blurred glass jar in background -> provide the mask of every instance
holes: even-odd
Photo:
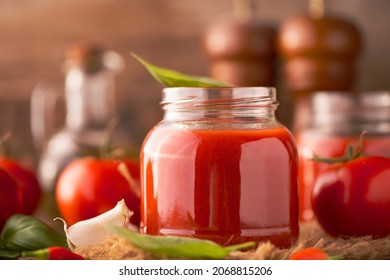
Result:
[[[348,145],[352,143],[357,145],[364,130],[366,132],[363,143],[364,147],[364,153],[379,155],[390,155],[390,91],[376,91],[374,92],[364,92],[357,94],[353,94],[350,92],[317,92],[312,95],[309,100],[309,106],[310,110],[306,116],[305,126],[294,132],[297,142],[299,158],[299,179],[300,221],[307,221],[312,220],[314,216],[311,205],[311,192],[317,177],[329,164],[317,162],[312,160],[314,155],[324,158],[340,157],[344,155],[345,150]]]
[[[115,77],[124,67],[122,57],[111,51],[105,51],[99,47],[86,45],[75,45],[68,49],[65,65],[65,83],[64,88],[46,83],[39,84],[33,91],[31,99],[31,126],[35,144],[40,153],[37,173],[43,188],[47,193],[54,195],[55,184],[59,175],[65,166],[73,159],[80,156],[98,154],[107,138],[107,129],[109,122],[117,117],[115,93]],[[112,141],[117,146],[129,147],[132,139],[117,125]],[[53,196],[52,204],[56,203]],[[60,117],[64,114],[65,118]]]

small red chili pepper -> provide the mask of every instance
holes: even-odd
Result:
[[[290,256],[290,260],[329,260],[329,257],[325,252],[318,248],[313,247],[309,247],[298,251],[293,254]]]
[[[22,256],[24,257],[28,257],[40,260],[84,260],[84,258],[78,254],[74,253],[67,249],[63,247],[48,247],[50,248],[41,249],[33,251],[26,251],[22,252]]]

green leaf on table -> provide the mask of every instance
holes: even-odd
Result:
[[[222,259],[228,255],[229,253],[238,250],[252,248],[256,244],[253,242],[248,242],[228,247],[224,247],[212,241],[194,238],[174,236],[156,236],[138,233],[130,231],[124,228],[111,226],[107,225],[107,228],[112,232],[119,236],[124,238],[134,246],[146,252],[156,255],[163,255],[169,257],[175,257],[191,259]]]
[[[163,85],[167,87],[229,87],[233,86],[232,84],[219,81],[211,78],[200,76],[189,75],[183,74],[174,70],[169,69],[153,65],[134,53],[131,55],[140,62],[145,67],[155,79]]]
[[[4,260],[8,260],[17,259],[21,256],[21,254],[20,252],[7,249],[3,248],[0,248],[0,259]]]
[[[34,217],[20,214],[17,214],[10,217],[7,221],[1,233],[1,239],[2,247],[9,250],[16,251],[34,250],[48,247],[57,246],[67,247],[67,242],[64,234],[50,227],[40,220]]]

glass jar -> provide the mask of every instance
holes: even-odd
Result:
[[[141,231],[148,234],[159,235],[175,235],[209,239],[224,245],[240,243],[251,240],[258,242],[268,240],[280,247],[289,247],[298,237],[297,158],[296,144],[290,131],[276,120],[275,111],[277,107],[276,92],[273,88],[250,87],[242,88],[164,88],[162,106],[165,112],[164,119],[150,131],[143,144],[141,155]]]
[[[364,130],[366,133],[363,139],[364,154],[386,155],[390,155],[390,92],[382,91],[376,91],[374,92],[365,92],[354,94],[347,92],[317,92],[312,95],[309,100],[308,123],[303,127],[294,133],[297,140],[299,159],[299,187],[300,221],[311,221],[315,217],[311,205],[311,194],[316,180],[320,173],[330,165],[312,160],[315,155],[324,158],[342,157],[348,145],[358,145],[360,138]]]

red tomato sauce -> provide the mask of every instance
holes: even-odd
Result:
[[[289,131],[284,128],[276,128],[260,130],[210,130],[168,129],[157,126],[147,137],[141,155],[142,198],[141,203],[141,229],[144,233],[156,235],[178,235],[209,239],[224,245],[252,241],[258,242],[268,240],[280,247],[288,247],[296,240],[298,233],[297,162],[295,143]]]
[[[325,135],[312,132],[305,132],[296,136],[299,158],[299,169],[298,173],[299,183],[299,217],[300,221],[309,221],[315,219],[311,204],[311,194],[316,180],[320,173],[329,167],[329,164],[315,161],[312,160],[314,155],[324,158],[330,158],[341,157],[344,155],[346,147],[350,144],[358,145],[360,136],[345,136]],[[390,136],[383,136],[379,137],[365,135],[363,145],[365,154],[390,156]]]

